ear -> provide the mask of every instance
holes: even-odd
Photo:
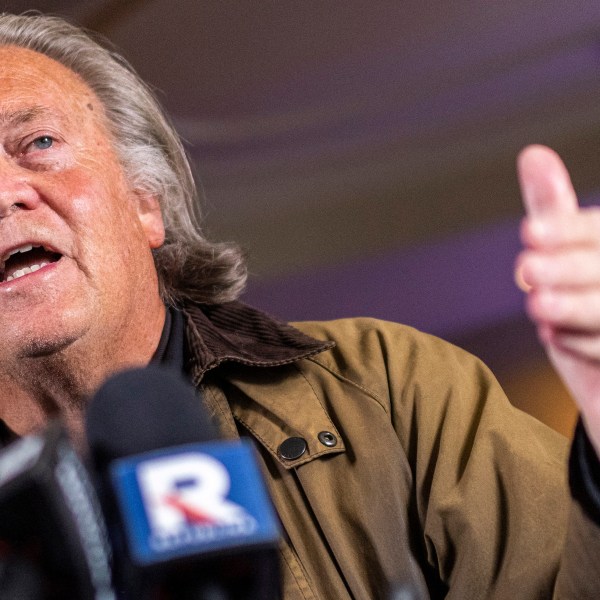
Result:
[[[159,202],[155,196],[144,192],[136,192],[135,197],[137,214],[143,231],[148,241],[150,249],[154,249],[160,247],[164,243],[165,237],[165,229]]]

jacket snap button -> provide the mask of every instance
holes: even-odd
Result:
[[[290,437],[280,444],[278,451],[281,457],[286,460],[294,460],[302,456],[306,452],[307,444],[303,438],[297,437]]]
[[[324,445],[328,447],[334,447],[337,443],[337,439],[335,435],[327,431],[323,431],[318,434],[318,438],[320,442]]]

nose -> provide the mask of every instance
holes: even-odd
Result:
[[[12,163],[7,157],[0,157],[0,220],[20,210],[30,210],[35,208],[39,203],[39,195],[31,181],[33,174]]]

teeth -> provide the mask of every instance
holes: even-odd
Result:
[[[43,262],[39,264],[35,264],[30,267],[26,267],[20,270],[18,270],[10,276],[6,278],[7,282],[17,279],[25,275],[36,271],[50,263],[47,262]]]
[[[23,253],[32,250],[33,246],[30,244],[17,248],[12,250],[4,255],[1,260],[4,262],[11,256],[18,253]]]
[[[29,244],[14,250],[10,252],[10,255],[18,253],[23,253],[31,250],[33,246],[30,244]]]

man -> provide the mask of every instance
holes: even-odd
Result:
[[[483,598],[600,598],[600,544],[597,452],[600,448],[600,260],[600,229],[595,211],[579,211],[563,165],[548,148],[530,148],[519,161],[528,218],[522,230],[527,249],[518,260],[519,275],[530,287],[529,308],[553,361],[578,400],[584,425],[577,434],[570,472],[576,499],[571,501],[565,479],[568,448],[560,436],[510,406],[493,378],[477,360],[444,342],[402,326],[365,319],[287,326],[235,301],[243,286],[246,272],[235,247],[210,244],[199,234],[193,184],[180,142],[147,89],[122,61],[61,20],[51,18],[0,15],[0,365],[0,415],[4,424],[4,442],[42,427],[50,416],[62,414],[74,438],[83,444],[82,417],[86,399],[108,375],[127,366],[166,363],[192,378],[225,437],[250,436],[256,443],[284,531],[280,549],[284,599],[381,599],[394,581],[413,586],[422,597]]]

